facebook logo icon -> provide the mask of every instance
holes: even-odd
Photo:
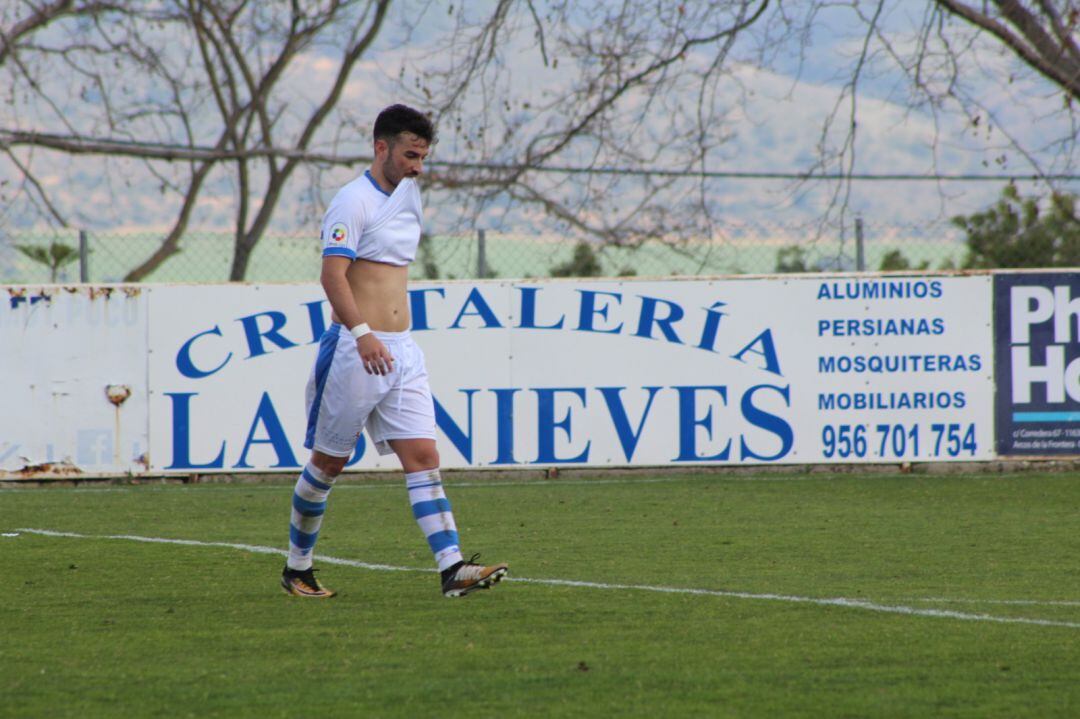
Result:
[[[91,467],[109,464],[112,460],[114,440],[112,430],[104,429],[87,429],[78,431],[76,442],[76,464],[81,467]]]

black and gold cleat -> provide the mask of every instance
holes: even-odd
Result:
[[[314,574],[315,570],[311,568],[303,570],[294,570],[286,566],[282,573],[281,584],[284,591],[288,594],[296,596],[315,598],[329,598],[335,596],[336,592],[323,587]]]
[[[464,596],[474,591],[489,588],[500,581],[508,572],[508,568],[505,562],[487,566],[475,563],[479,555],[475,554],[467,561],[460,562],[444,570],[441,574],[443,595],[447,597],[457,597]]]

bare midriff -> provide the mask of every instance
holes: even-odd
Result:
[[[357,307],[363,320],[372,330],[388,332],[401,332],[409,329],[410,319],[407,290],[408,266],[399,266],[359,259],[351,264],[346,274]],[[334,321],[340,320],[334,315]]]

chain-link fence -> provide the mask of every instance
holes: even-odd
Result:
[[[961,267],[965,261],[965,231],[945,221],[909,225],[882,223],[859,219],[843,232],[825,232],[815,225],[729,225],[712,241],[671,242],[651,241],[634,247],[606,246],[563,238],[482,231],[459,235],[425,237],[409,274],[415,279],[520,278],[559,276],[622,276],[663,277],[675,275],[707,276],[777,272],[930,269]],[[0,283],[79,282],[121,282],[160,248],[165,232],[5,232],[0,228]],[[227,282],[233,262],[234,236],[228,232],[192,232],[181,238],[179,249],[143,278],[145,282]],[[244,279],[251,282],[296,282],[318,280],[321,248],[316,233],[267,234],[261,238],[250,258]]]

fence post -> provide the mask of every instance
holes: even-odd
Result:
[[[484,229],[477,229],[477,273],[478,279],[485,279],[488,275],[486,256],[486,234]]]
[[[88,269],[88,253],[89,253],[87,232],[81,228],[79,231],[79,281],[82,283],[87,283],[89,274]]]
[[[856,216],[855,221],[856,259],[856,269],[860,272],[865,271],[864,235],[863,222],[862,216]]]

